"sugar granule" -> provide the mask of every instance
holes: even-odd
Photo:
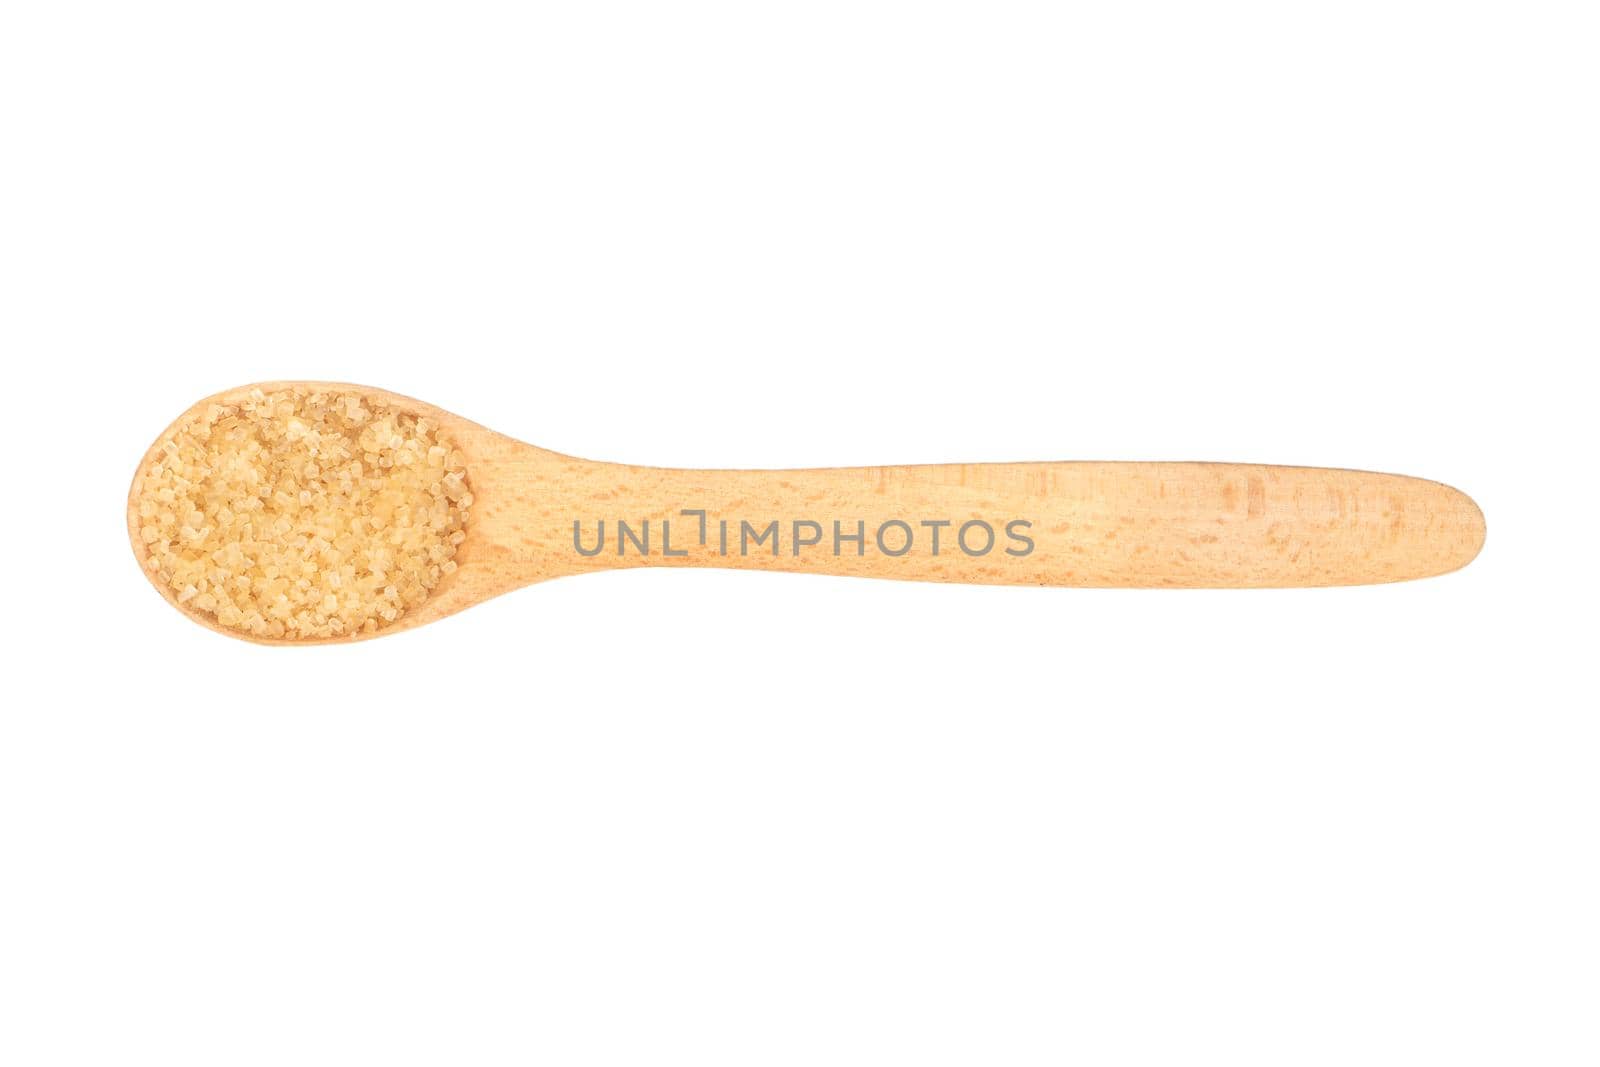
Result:
[[[212,404],[161,442],[143,471],[136,491],[140,539],[147,549],[146,567],[187,609],[208,615],[222,626],[259,637],[298,639],[334,637],[384,628],[424,601],[442,577],[452,572],[473,500],[462,455],[428,418],[388,408],[356,394],[296,387],[266,393],[255,389],[236,404]]]

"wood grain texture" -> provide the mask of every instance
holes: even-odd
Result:
[[[642,566],[707,566],[966,583],[1124,588],[1250,588],[1328,586],[1390,582],[1443,574],[1471,562],[1485,539],[1484,517],[1469,496],[1440,483],[1396,475],[1335,469],[1196,462],[1032,462],[760,471],[681,470],[576,459],[524,443],[420,401],[368,387],[318,382],[274,382],[239,387],[198,402],[159,437],[141,462],[129,495],[128,535],[144,569],[136,502],[140,477],[167,434],[209,403],[230,403],[251,390],[294,386],[362,392],[377,403],[431,417],[464,453],[475,503],[454,574],[444,577],[427,602],[376,633],[324,641],[263,641],[288,644],[331,643],[408,630],[530,583],[589,571]],[[178,605],[172,590],[156,586],[171,604],[220,633],[242,636]],[[594,551],[601,522],[606,536],[600,551]]]

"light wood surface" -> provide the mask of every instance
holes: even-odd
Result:
[[[267,391],[293,385],[362,392],[378,403],[432,417],[464,453],[475,503],[455,573],[444,578],[426,602],[375,634],[333,639],[342,642],[406,630],[536,581],[589,571],[640,566],[725,567],[964,583],[1127,588],[1245,588],[1331,586],[1390,582],[1443,574],[1471,562],[1485,539],[1484,517],[1469,496],[1440,483],[1396,475],[1334,469],[1199,462],[1032,462],[760,471],[668,469],[584,460],[526,444],[423,402],[368,387],[336,383],[278,382],[239,387],[201,400],[165,431],[142,460],[129,497],[129,536],[141,564],[145,561],[135,501],[140,475],[167,434],[209,403],[229,403],[256,387]],[[244,637],[178,605],[172,590],[156,585],[168,602],[218,632]],[[589,556],[574,546],[593,551],[601,521],[605,547]],[[621,521],[633,536],[618,537]]]

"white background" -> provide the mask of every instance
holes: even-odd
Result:
[[[1600,353],[1596,23],[1592,4],[1396,2],[1339,4],[9,4],[0,18],[0,347],[6,363],[6,664],[0,728],[0,1062],[45,1064],[1595,1064],[1600,734],[1596,724],[1593,362]],[[214,636],[164,606],[135,568],[122,525],[125,488],[148,441],[193,399],[240,382],[296,376],[380,384],[568,454],[669,465],[745,467],[1033,459],[1206,459],[1345,466],[1420,474],[1466,489],[1488,515],[1488,547],[1468,570],[1411,585],[1319,591],[1163,593],[948,587],[787,575],[649,571],[557,580],[414,632],[346,648],[264,649]]]

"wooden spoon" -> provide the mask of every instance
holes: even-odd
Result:
[[[1485,539],[1483,514],[1468,496],[1443,484],[1410,477],[1339,469],[1191,462],[1029,462],[762,471],[669,469],[584,460],[526,444],[421,401],[369,387],[319,382],[277,382],[241,387],[201,400],[163,432],[141,462],[129,499],[129,537],[142,566],[145,560],[136,496],[141,476],[168,437],[211,404],[234,404],[251,391],[294,387],[360,394],[373,403],[431,418],[463,453],[475,502],[454,573],[443,578],[425,601],[376,633],[382,635],[426,624],[521,586],[565,575],[625,567],[700,566],[971,583],[1093,587],[1236,588],[1331,586],[1390,582],[1443,574],[1471,562]],[[227,635],[280,645],[357,640],[371,633],[319,640],[261,640],[218,625],[208,614],[191,610],[146,570],[164,597],[195,620]]]

